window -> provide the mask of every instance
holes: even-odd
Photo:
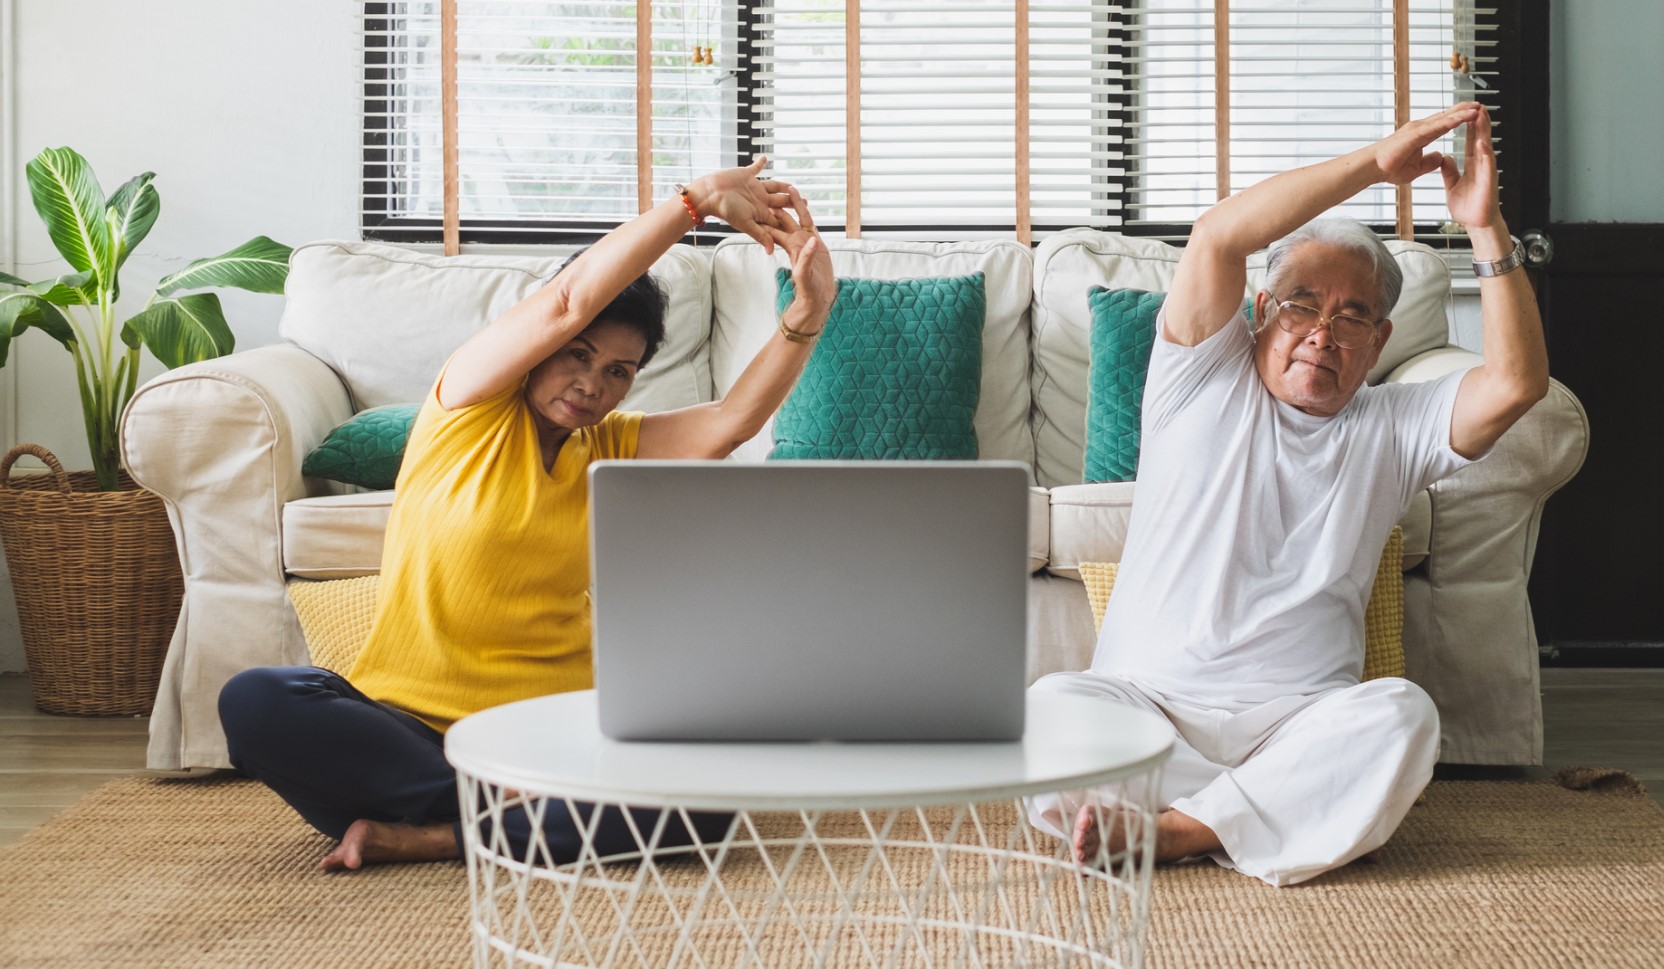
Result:
[[[651,56],[639,63],[636,5],[618,2],[531,2],[527,0],[462,0],[456,6],[455,52],[456,187],[460,222],[472,238],[500,241],[560,241],[597,235],[638,213],[642,199],[664,198],[674,183],[734,162],[735,78],[716,57],[694,61],[693,50],[733,51],[733,25],[724,43],[720,28],[724,0],[660,0],[651,5]],[[440,237],[444,215],[444,37],[441,0],[365,3],[364,224],[365,237],[396,241],[434,241]],[[651,134],[645,151],[637,151],[644,129]],[[645,108],[652,125],[637,124]]]
[[[1340,0],[1230,0],[1228,72],[1217,71],[1215,10],[1195,0],[1144,0],[1126,19],[1125,45],[1141,79],[1127,128],[1132,167],[1126,231],[1177,236],[1226,189],[1234,193],[1279,172],[1325,160],[1378,139],[1403,120],[1425,117],[1455,102],[1484,96],[1495,110],[1494,27],[1476,22],[1477,11],[1458,0],[1403,0],[1405,72],[1395,77],[1395,4]],[[1374,185],[1337,211],[1388,232],[1407,229],[1426,241],[1446,238],[1443,184],[1437,172],[1417,181],[1409,195],[1404,226],[1398,224],[1399,193],[1390,185]],[[1441,149],[1461,157],[1459,131]],[[1218,127],[1220,98],[1228,104],[1223,140]],[[1395,81],[1403,85],[1402,112],[1395,94]],[[1500,151],[1503,135],[1499,126],[1493,134]]]
[[[762,152],[810,197],[825,230],[923,237],[1032,236],[1078,225],[1178,238],[1223,189],[1237,192],[1270,174],[1337,155],[1460,98],[1497,94],[1489,11],[1464,0],[1230,0],[1226,16],[1202,0],[665,0],[645,5],[541,0],[409,0],[365,3],[364,232],[367,238],[430,243],[444,237],[448,191],[460,241],[575,242],[593,238],[671,192],[674,183]],[[1387,232],[1445,239],[1442,186],[1434,174],[1405,194],[1386,186],[1368,190],[1344,211]],[[454,127],[454,161],[446,164],[446,125]],[[448,42],[455,51],[454,73],[444,63]]]
[[[1010,0],[863,0],[857,5],[835,0],[776,0],[761,7],[756,33],[756,79],[747,99],[757,112],[757,147],[770,153],[780,176],[796,180],[827,213],[822,225],[858,225],[863,232],[958,236],[980,230],[1010,233],[1024,223],[1054,228],[1114,222],[1121,203],[1109,184],[1121,159],[1109,110],[1124,95],[1118,66],[1111,61],[1104,30],[1111,7],[1074,0],[1033,0],[1020,6]],[[858,32],[858,83],[849,84],[849,35]],[[851,130],[852,110],[861,122]]]

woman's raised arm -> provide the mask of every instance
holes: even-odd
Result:
[[[796,218],[782,210],[777,215],[781,227],[768,230],[790,257],[795,297],[777,322],[777,328],[722,400],[643,417],[636,456],[643,458],[723,458],[758,432],[789,395],[813,350],[813,344],[828,319],[837,288],[829,253],[818,233],[806,204],[795,188],[789,189]]]
[[[688,185],[687,203],[675,195],[606,235],[544,285],[465,342],[450,359],[439,393],[440,404],[450,411],[490,397],[521,381],[531,370],[595,321],[595,317],[631,282],[642,275],[703,216],[716,216],[773,250],[778,212],[792,205],[787,183],[758,178],[767,157],[759,157],[750,165],[705,175]]]

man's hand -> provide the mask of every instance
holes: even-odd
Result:
[[[1477,101],[1461,103],[1429,117],[1408,123],[1374,146],[1373,153],[1380,180],[1395,184],[1405,184],[1441,168],[1448,157],[1442,153],[1426,151],[1427,147],[1463,123],[1471,123],[1482,115],[1484,109]]]
[[[1484,229],[1501,223],[1496,162],[1491,135],[1491,122],[1487,110],[1481,105],[1477,117],[1468,122],[1463,163],[1459,172],[1454,159],[1447,155],[1443,157],[1441,168],[1447,196],[1447,204],[1453,219],[1470,230]]]
[[[1384,139],[1331,160],[1297,168],[1272,177],[1222,201],[1202,215],[1191,230],[1164,308],[1164,338],[1180,345],[1195,346],[1226,325],[1240,305],[1246,280],[1245,260],[1249,256],[1367,188],[1382,181],[1401,185],[1455,163],[1428,147],[1460,125],[1480,120],[1483,109],[1477,102],[1464,102],[1431,116],[1408,123]]]

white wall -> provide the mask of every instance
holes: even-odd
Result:
[[[88,158],[108,194],[133,174],[154,170],[163,209],[153,232],[122,270],[123,313],[136,313],[159,277],[262,233],[290,245],[317,238],[354,238],[357,231],[360,69],[355,3],[344,0],[0,0],[0,13],[10,8],[12,51],[1,52],[0,123],[10,130],[11,154],[0,158],[0,190],[11,194],[0,213],[14,224],[0,227],[0,247],[15,239],[15,251],[0,250],[0,268],[33,280],[67,272],[33,211],[22,168],[43,147],[70,146]],[[90,467],[71,357],[39,333],[27,333],[14,344],[6,370],[16,393],[0,389],[0,443],[32,442],[47,446],[71,469]],[[240,348],[274,342],[282,298],[228,291],[220,296]],[[0,590],[0,672],[24,669],[9,581]],[[143,379],[161,371],[147,359]]]

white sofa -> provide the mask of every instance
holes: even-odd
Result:
[[[285,590],[285,581],[356,576],[377,571],[391,492],[364,492],[300,475],[302,460],[335,425],[368,406],[419,401],[450,350],[553,273],[560,260],[477,255],[446,258],[367,243],[319,242],[295,249],[278,343],[174,370],[143,386],[122,418],[123,456],[135,480],[164,497],[176,532],[187,590],[151,724],[150,767],[172,769],[227,765],[215,704],[221,684],[244,667],[308,662],[308,651]],[[832,242],[838,275],[893,278],[986,274],[987,304],[980,403],[974,420],[982,458],[1020,460],[1032,467],[1030,675],[1085,666],[1095,641],[1077,563],[1118,560],[1135,485],[1082,483],[1087,385],[1090,284],[1165,290],[1180,252],[1160,242],[1076,229],[1050,238],[1034,250],[1011,241],[963,243]],[[1557,384],[1485,460],[1428,489],[1406,519],[1406,663],[1409,676],[1429,690],[1442,711],[1446,762],[1529,765],[1541,759],[1541,725],[1535,637],[1525,589],[1543,502],[1578,470],[1587,446],[1587,419],[1573,394]],[[667,346],[642,374],[624,407],[652,411],[705,401],[724,392],[774,326],[775,268],[782,259],[743,239],[706,249],[676,246],[653,269],[670,294]],[[1448,345],[1449,272],[1437,254],[1418,244],[1390,243],[1407,276],[1391,339],[1371,380],[1420,381],[1478,362],[1474,354]],[[771,446],[767,428],[735,457],[759,461]],[[1251,264],[1251,288],[1264,272]]]

